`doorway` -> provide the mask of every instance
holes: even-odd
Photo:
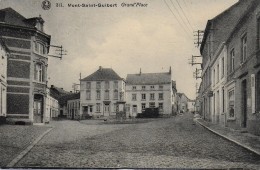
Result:
[[[33,106],[34,114],[34,123],[43,123],[43,95],[35,94],[34,97],[34,102]]]
[[[242,126],[243,128],[247,127],[247,82],[248,81],[244,80],[242,82],[242,94],[241,92],[242,98],[242,104],[241,102],[242,110],[241,108],[242,112]]]
[[[109,116],[110,114],[110,105],[106,105],[105,103],[104,108],[104,116]]]

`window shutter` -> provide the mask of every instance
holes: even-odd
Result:
[[[255,113],[256,111],[256,102],[255,98],[256,94],[256,90],[255,83],[256,85],[255,80],[255,74],[252,74],[251,77],[251,94],[252,108],[252,113]]]
[[[35,62],[34,67],[34,80],[37,80],[37,69],[36,71],[37,64]]]

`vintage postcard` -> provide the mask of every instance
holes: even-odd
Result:
[[[0,0],[0,168],[9,168],[13,169],[34,168],[48,169],[61,168],[81,169],[104,168],[130,169],[149,168],[194,169],[260,169],[260,0],[254,0],[44,0]]]

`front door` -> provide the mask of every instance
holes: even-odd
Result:
[[[247,125],[247,83],[245,79],[242,83],[242,127],[244,127],[244,129]]]
[[[104,105],[104,116],[109,116],[110,114],[110,105]]]
[[[34,110],[34,123],[43,123],[43,96],[41,95],[35,95],[34,100],[34,106],[33,104]]]

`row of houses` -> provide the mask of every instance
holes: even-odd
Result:
[[[212,19],[208,21],[204,34],[203,40],[200,49],[201,54],[203,58],[202,65],[202,82],[199,89],[199,94],[197,98],[198,108],[200,108],[202,116],[205,120],[228,127],[236,129],[246,130],[254,134],[260,134],[260,62],[259,58],[260,42],[260,0],[240,0],[228,9]]]

